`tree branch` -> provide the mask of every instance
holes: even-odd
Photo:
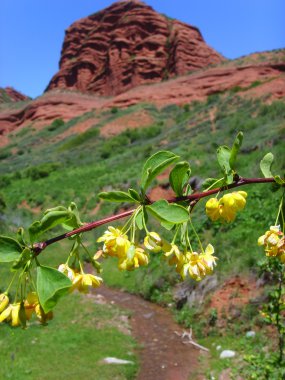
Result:
[[[94,222],[88,223],[81,227],[66,233],[47,240],[43,242],[35,243],[33,246],[33,250],[36,255],[38,255],[48,246],[54,243],[69,237],[85,232],[89,231],[107,223],[124,218],[131,215],[137,209],[131,209],[131,210],[115,215],[110,216]],[[273,183],[275,182],[274,178],[246,178],[238,177],[235,182],[229,185],[223,187],[217,188],[210,190],[185,196],[173,198],[166,200],[170,203],[184,201],[194,202],[194,206],[200,198],[201,199],[217,193],[222,191],[250,184],[267,183]],[[149,205],[154,202],[148,200]]]

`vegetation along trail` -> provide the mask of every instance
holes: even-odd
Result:
[[[183,344],[181,337],[179,335],[183,333],[181,327],[174,322],[172,316],[169,311],[157,305],[144,300],[138,296],[102,286],[97,290],[97,294],[101,294],[105,298],[107,302],[112,302],[116,305],[131,311],[131,323],[133,335],[142,347],[140,353],[140,369],[136,380],[188,380],[190,375],[197,369],[199,350],[188,344]]]

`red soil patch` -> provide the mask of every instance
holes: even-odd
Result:
[[[226,316],[230,315],[233,308],[241,308],[248,304],[250,300],[255,298],[261,294],[262,289],[256,285],[256,279],[245,278],[241,278],[240,276],[236,276],[224,282],[222,286],[212,294],[211,301],[208,309],[216,309],[219,319],[226,315]]]
[[[36,207],[31,207],[26,200],[24,200],[16,207],[19,209],[25,209],[36,215],[37,214],[41,213],[42,210],[40,206]]]
[[[175,194],[171,188],[163,188],[162,186],[158,186],[152,189],[151,189],[148,195],[149,199],[152,201],[156,201],[162,199],[169,199],[175,197]]]

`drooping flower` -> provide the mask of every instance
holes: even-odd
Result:
[[[205,268],[206,274],[212,274],[214,267],[216,264],[217,257],[213,256],[214,251],[214,247],[210,244],[209,243],[205,250],[206,251],[199,256],[201,256],[200,258],[203,263]]]
[[[221,219],[230,222],[234,220],[237,212],[241,210],[245,207],[246,201],[247,193],[243,191],[237,191],[239,192],[234,192],[226,194],[219,200],[215,198],[209,199],[206,204],[206,213],[211,220],[215,221]]]
[[[74,270],[70,268],[67,264],[60,264],[58,268],[58,271],[66,275],[72,282],[75,277],[75,273]]]
[[[35,312],[37,316],[37,317],[42,325],[46,325],[48,320],[52,320],[53,318],[53,311],[50,311],[46,313],[44,311],[40,304],[37,304],[35,308]]]
[[[186,278],[187,272],[194,280],[199,281],[206,275],[206,269],[205,264],[200,254],[196,252],[187,252],[186,256],[188,261],[184,264],[182,274],[181,272],[182,278]]]
[[[107,255],[119,257],[119,258],[124,257],[131,244],[129,240],[127,235],[122,232],[122,231],[111,226],[109,226],[107,231],[104,232],[103,236],[99,237],[97,241],[98,242],[104,242],[103,251]]]
[[[20,317],[19,315],[21,304],[22,303],[17,303],[13,304],[9,304],[9,305],[0,315],[0,323],[1,323],[6,320],[7,322],[11,322],[11,326],[16,327],[21,325]]]
[[[284,235],[283,234],[280,230],[280,226],[271,226],[269,231],[266,231],[266,233],[258,238],[258,245],[263,246],[265,247],[265,251],[267,256],[274,257],[278,256],[282,256],[282,259],[280,258],[282,262],[285,251]]]
[[[126,256],[126,257],[120,259],[118,264],[118,268],[121,270],[126,270],[131,271],[139,267],[140,266],[144,266],[148,264],[149,260],[149,255],[143,249],[132,244],[128,250]]]
[[[183,254],[179,249],[178,246],[172,243],[164,254],[165,257],[168,258],[168,264],[172,266],[173,264],[176,268],[176,270],[179,274],[182,268],[185,263],[185,258]]]
[[[37,317],[41,324],[45,325],[46,324],[48,320],[52,320],[53,318],[53,311],[49,311],[48,313],[45,313],[39,302],[38,296],[36,292],[29,292],[26,299],[24,302],[24,305],[26,317],[27,320],[30,320],[33,313],[35,313]]]
[[[219,200],[216,198],[210,198],[207,202],[205,208],[206,206],[206,213],[212,221],[215,221],[219,219],[220,218],[219,205]]]
[[[7,307],[9,303],[9,299],[6,293],[2,293],[1,295],[0,293],[0,313],[7,308]]]
[[[163,242],[160,236],[155,232],[150,232],[144,239],[144,246],[149,250],[155,253],[160,252],[162,248]]]
[[[72,283],[71,291],[76,290],[76,288],[79,292],[86,293],[87,293],[90,287],[96,288],[100,286],[103,281],[104,280],[100,277],[95,275],[82,273],[76,273]]]
[[[29,292],[27,296],[25,301],[24,302],[25,311],[27,320],[30,320],[32,315],[35,310],[36,307],[39,303],[38,297],[36,292]]]
[[[247,193],[243,191],[237,191],[239,192],[228,193],[230,194],[225,194],[219,201],[219,211],[221,218],[229,222],[234,220],[236,216],[237,211],[238,211],[242,210],[245,206],[246,202]]]

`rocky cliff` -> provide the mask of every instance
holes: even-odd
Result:
[[[11,87],[6,87],[4,88],[0,87],[0,103],[5,103],[16,102],[25,100],[30,99],[25,95],[24,95],[13,88]]]
[[[60,70],[51,80],[47,88],[49,90],[57,88],[78,90],[82,92],[91,92],[106,96],[115,95],[142,84],[160,82],[166,79],[208,66],[223,61],[223,57],[206,44],[200,32],[197,28],[167,17],[158,13],[142,2],[135,0],[126,0],[118,2],[103,10],[74,23],[67,29],[62,49],[60,63]]]

